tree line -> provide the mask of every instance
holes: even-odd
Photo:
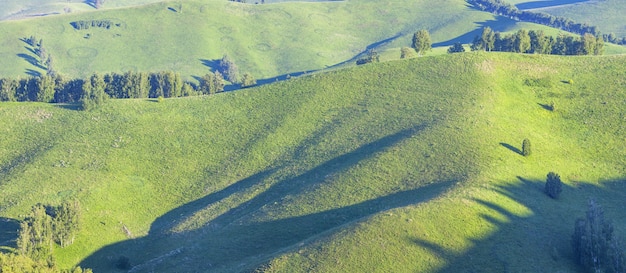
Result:
[[[485,27],[480,35],[476,36],[471,46],[471,50],[497,51],[527,53],[548,54],[561,55],[599,55],[603,54],[604,41],[602,37],[596,36],[590,33],[586,33],[579,37],[564,35],[560,35],[556,37],[546,35],[543,31],[528,30],[522,29],[511,35],[504,35],[500,32],[494,31],[489,27]]]
[[[33,206],[30,213],[24,220],[20,222],[20,228],[18,232],[17,245],[16,251],[12,253],[8,252],[0,252],[0,271],[9,273],[28,272],[71,273],[91,273],[92,269],[84,269],[77,267],[70,270],[58,268],[55,264],[55,260],[53,254],[54,244],[58,244],[61,247],[66,247],[72,244],[75,236],[80,228],[80,220],[81,210],[78,201],[66,202],[58,206],[51,206],[40,204]]]
[[[585,23],[577,23],[568,18],[556,16],[541,12],[523,11],[512,5],[501,0],[467,0],[467,2],[477,8],[477,9],[489,12],[515,20],[540,24],[556,28],[581,35],[588,33],[593,35],[602,37],[605,41],[620,44],[626,44],[626,37],[618,38],[613,34],[606,35],[602,35],[597,27],[589,25]]]

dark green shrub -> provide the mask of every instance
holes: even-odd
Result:
[[[546,182],[545,187],[545,191],[547,195],[554,199],[558,198],[558,197],[562,191],[562,182],[559,175],[553,172],[549,172],[551,173],[548,173]]]
[[[522,145],[522,155],[525,156],[530,156],[531,154],[531,144],[529,139],[524,139]]]

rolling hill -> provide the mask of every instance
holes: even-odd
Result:
[[[356,58],[371,48],[381,51],[384,60],[400,58],[400,47],[410,45],[412,34],[419,29],[429,29],[436,50],[432,54],[443,54],[446,48],[455,42],[469,43],[486,25],[499,32],[513,31],[520,28],[545,30],[552,35],[557,35],[558,31],[539,25],[523,23],[471,9],[464,0],[426,1],[380,1],[368,0],[350,1],[284,2],[261,5],[242,4],[223,0],[198,1],[106,1],[102,9],[96,10],[84,3],[63,3],[63,5],[77,5],[71,13],[0,22],[0,77],[20,77],[47,73],[42,65],[38,64],[36,55],[23,40],[31,36],[42,40],[47,53],[52,57],[54,70],[68,77],[85,77],[95,72],[156,71],[173,70],[182,74],[190,82],[216,68],[217,62],[226,53],[239,67],[240,72],[248,72],[265,83],[306,72],[323,70],[347,64],[353,65]],[[62,4],[55,1],[32,1],[19,4],[24,6],[57,7]],[[108,22],[108,27],[75,28],[76,22],[93,22]],[[623,53],[624,47],[607,48],[607,53]]]
[[[119,272],[114,263],[121,254],[131,259],[133,272],[233,272],[260,270],[270,272],[467,272],[537,271],[576,272],[570,241],[575,219],[583,216],[588,198],[593,197],[604,206],[606,215],[616,223],[615,233],[626,239],[626,223],[623,211],[625,158],[624,146],[625,60],[623,56],[591,57],[567,57],[475,52],[380,63],[310,75],[245,90],[209,96],[163,100],[112,100],[93,112],[74,111],[72,106],[36,103],[0,103],[0,134],[1,215],[7,224],[23,217],[35,203],[55,204],[77,198],[83,206],[83,228],[71,246],[55,249],[56,263],[66,269],[77,264],[102,272]],[[550,199],[542,192],[545,176],[550,170],[559,173],[567,185],[559,200]],[[523,138],[533,141],[533,155],[525,158],[518,153]],[[2,242],[9,242],[15,234],[4,232]],[[554,102],[555,111],[545,109]]]

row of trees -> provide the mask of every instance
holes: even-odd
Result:
[[[82,30],[87,29],[94,27],[99,28],[109,29],[114,26],[121,26],[118,24],[116,24],[112,22],[113,21],[106,19],[102,19],[104,20],[84,20],[74,21],[70,23],[74,29],[78,30]]]
[[[529,11],[521,11],[514,6],[501,0],[468,0],[468,3],[481,10],[491,12],[498,15],[505,16],[512,19],[520,21],[530,22],[544,25],[583,35],[589,33],[595,36],[604,37],[600,33],[597,27],[586,24],[577,23],[568,18],[550,15],[546,13]],[[605,41],[622,44],[626,43],[626,37],[618,38],[613,33],[613,37],[610,40],[607,35]]]
[[[9,78],[0,78],[0,101],[31,101],[68,103],[77,102],[85,96],[96,96],[105,95],[112,98],[136,98],[179,97],[193,95],[198,93],[209,94],[220,92],[224,90],[224,80],[220,72],[208,73],[203,77],[197,86],[183,80],[180,74],[172,71],[166,71],[154,73],[138,72],[129,71],[123,74],[112,73],[104,74],[95,73],[86,79],[67,79],[59,75],[52,76],[48,75],[19,79]]]
[[[555,38],[547,35],[542,31],[529,31],[522,29],[511,35],[504,35],[486,26],[480,35],[475,37],[471,47],[474,50],[499,51],[525,53],[551,54],[560,55],[602,55],[604,42],[602,37],[592,35],[590,32],[578,37],[561,35]]]

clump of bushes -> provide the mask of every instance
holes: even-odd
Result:
[[[547,195],[554,199],[558,198],[558,197],[562,191],[562,182],[559,175],[553,172],[549,172],[551,173],[548,173],[546,182],[545,187],[545,191]]]

